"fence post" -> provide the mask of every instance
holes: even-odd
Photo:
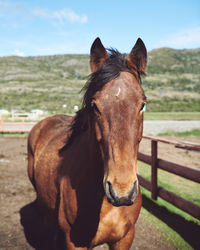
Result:
[[[22,122],[22,127],[21,131],[25,131],[25,122],[23,117]]]
[[[3,133],[4,129],[4,123],[3,116],[0,120],[0,129]]]
[[[151,198],[155,200],[157,200],[157,193],[158,189],[157,180],[157,141],[153,140],[151,142]]]

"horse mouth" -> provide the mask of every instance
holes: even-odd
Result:
[[[108,197],[107,198],[108,202],[112,204],[112,205],[116,207],[125,206],[129,206],[133,205],[134,202],[133,201],[128,199],[124,197],[117,200],[111,199]]]
[[[117,207],[122,206],[129,206],[133,205],[134,201],[135,200],[138,193],[138,181],[135,181],[133,187],[128,196],[124,197],[125,196],[119,197],[118,197],[116,193],[113,189],[111,184],[108,180],[104,186],[105,193],[107,197],[108,202],[112,204],[112,205]]]

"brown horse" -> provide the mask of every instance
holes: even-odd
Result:
[[[59,244],[62,238],[64,242],[64,249],[91,249],[99,244],[107,243],[111,249],[130,249],[134,236],[134,226],[138,218],[141,207],[141,196],[137,176],[137,159],[139,143],[142,137],[143,123],[143,109],[145,102],[145,96],[140,83],[140,75],[145,73],[147,57],[146,49],[142,40],[138,39],[130,54],[126,56],[113,49],[107,51],[98,37],[91,46],[90,63],[92,73],[85,87],[85,92],[82,109],[73,117],[62,115],[57,115],[44,119],[35,126],[30,133],[28,140],[28,174],[37,194],[37,202],[40,208],[44,213],[46,220],[51,224],[55,223],[57,230],[55,243]],[[57,245],[55,249],[61,249]],[[59,238],[62,233],[63,237]]]

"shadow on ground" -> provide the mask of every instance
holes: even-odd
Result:
[[[35,201],[23,207],[20,211],[21,223],[24,229],[24,233],[27,241],[32,247],[38,250],[52,250],[54,245],[54,236],[50,229],[44,226],[43,219],[42,215],[39,212],[37,208],[36,202]],[[150,199],[143,195],[143,207],[151,213],[161,220],[175,231],[194,249],[200,249],[200,226],[199,226],[193,222],[185,220],[184,218],[179,215],[169,212],[165,207],[159,206],[154,202]]]
[[[38,250],[49,250],[53,249],[53,236],[49,229],[44,226],[43,220],[43,216],[38,211],[36,202],[35,201],[25,206],[20,210],[21,222],[22,225],[24,229],[24,232],[26,239],[30,245],[34,248]]]
[[[143,207],[151,213],[161,220],[179,234],[193,249],[200,249],[200,226],[199,226],[195,223],[194,222],[185,220],[184,218],[177,214],[175,214],[171,212],[164,207],[158,205],[150,199],[143,195]]]

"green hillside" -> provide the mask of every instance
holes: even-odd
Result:
[[[42,109],[54,113],[73,113],[75,105],[81,106],[82,93],[79,92],[87,80],[87,76],[90,74],[89,63],[89,55],[56,55],[54,56],[28,57],[0,57],[0,109],[10,109],[29,111],[32,109]],[[148,65],[147,76],[142,78],[142,84],[148,100],[147,111],[160,112],[167,112],[174,111],[178,112],[183,111],[189,112],[194,111],[200,111],[200,49],[192,50],[177,50],[166,48],[151,50],[148,54]]]
[[[163,48],[154,50],[148,53],[148,72],[146,78],[143,79],[143,84],[146,94],[148,98],[148,110],[156,112],[164,112],[168,111],[183,112],[200,111],[200,49],[190,50],[176,50],[167,48]]]
[[[149,63],[148,72],[152,74],[155,73],[161,73],[166,74],[164,73],[169,72],[174,74],[191,73],[195,73],[193,74],[199,73],[200,67],[200,49],[188,50],[178,50],[167,48],[163,48],[159,49],[155,49],[148,53],[148,61]]]

